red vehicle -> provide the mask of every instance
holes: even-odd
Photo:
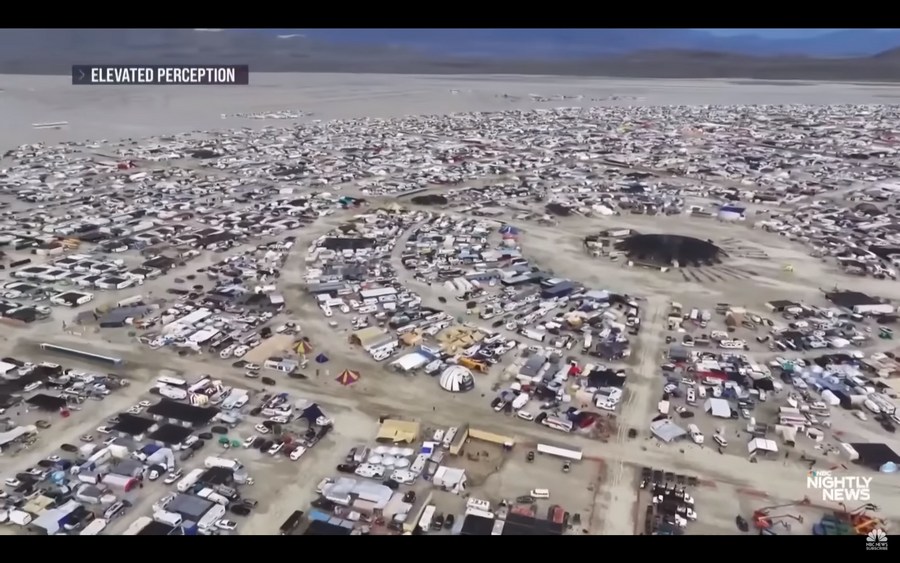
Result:
[[[549,510],[548,519],[555,524],[562,524],[565,519],[565,510],[559,505],[552,505]]]

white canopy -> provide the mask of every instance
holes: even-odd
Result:
[[[712,416],[722,418],[731,418],[731,408],[727,400],[719,398],[708,398],[704,405],[704,410],[712,415]]]
[[[761,452],[765,453],[769,452],[774,453],[778,453],[778,447],[775,441],[762,438],[753,438],[748,444],[748,453]]]

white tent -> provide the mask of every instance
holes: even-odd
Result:
[[[430,358],[420,353],[411,353],[403,356],[390,364],[399,370],[406,372],[416,370],[430,362]]]
[[[748,442],[747,448],[749,453],[778,453],[778,447],[775,441],[762,438],[754,438]]]
[[[727,400],[719,398],[708,398],[704,405],[704,410],[708,413],[715,417],[724,418],[731,418],[731,408]]]
[[[653,435],[664,442],[670,443],[688,434],[687,432],[669,419],[661,419],[650,423],[650,428]]]
[[[470,370],[464,367],[457,365],[452,365],[445,369],[440,377],[439,383],[442,389],[452,392],[465,392],[474,389],[474,378]]]

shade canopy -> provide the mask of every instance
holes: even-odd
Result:
[[[360,378],[360,373],[350,370],[344,370],[337,376],[336,381],[343,385],[350,385],[357,382]]]

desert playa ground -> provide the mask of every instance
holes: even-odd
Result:
[[[0,151],[26,143],[151,137],[189,131],[289,125],[292,120],[248,119],[228,115],[297,110],[311,113],[305,121],[571,106],[634,105],[884,104],[900,102],[900,91],[891,85],[719,80],[640,80],[505,76],[433,76],[321,74],[252,74],[250,87],[73,87],[68,76],[0,76]],[[582,237],[612,226],[654,231],[653,218],[625,216],[603,224],[575,217],[556,226],[527,225],[523,244],[525,255],[547,269],[591,285],[646,296],[648,316],[640,362],[621,428],[644,426],[656,397],[655,363],[663,346],[662,319],[668,302],[676,299],[691,307],[726,301],[758,309],[770,298],[816,299],[821,286],[840,280],[861,291],[892,298],[900,297],[895,282],[840,278],[833,268],[810,258],[800,248],[747,225],[735,226],[709,222],[700,227],[684,218],[669,218],[666,229],[674,233],[715,238],[732,257],[725,266],[691,274],[651,272],[589,257],[581,245]],[[569,443],[584,448],[585,459],[564,482],[558,463],[542,459],[528,466],[519,452],[502,467],[493,461],[502,454],[490,452],[488,467],[475,481],[486,498],[513,498],[522,492],[552,484],[562,497],[555,500],[584,514],[584,530],[597,534],[634,534],[635,511],[643,499],[637,489],[641,467],[663,468],[702,480],[696,495],[705,512],[704,533],[735,534],[734,515],[808,494],[804,488],[805,468],[780,460],[751,466],[742,455],[719,455],[713,448],[660,447],[646,438],[626,441],[624,432],[608,444],[573,436]],[[362,383],[349,390],[334,382],[328,372],[310,381],[286,380],[285,389],[324,404],[337,423],[328,448],[317,448],[301,479],[295,470],[269,467],[266,459],[246,459],[252,470],[267,473],[254,492],[268,508],[241,533],[272,533],[293,509],[310,501],[312,485],[329,472],[351,446],[371,440],[379,415],[400,412],[430,427],[477,423],[517,437],[524,445],[548,438],[549,431],[494,414],[486,405],[490,382],[483,380],[469,397],[435,392],[434,383],[424,379],[397,384],[399,378],[343,345],[344,339],[315,338],[319,351],[366,376]],[[106,404],[106,417],[142,398],[150,382],[164,368],[182,376],[216,372],[228,385],[247,385],[240,372],[218,363],[160,354],[150,355],[127,336],[105,336],[104,351],[128,359],[132,389]],[[285,267],[285,296],[311,335],[332,333],[300,285],[301,258],[295,253]],[[36,343],[47,337],[38,326],[4,337],[6,354],[37,355]],[[877,479],[872,490],[888,519],[900,520],[897,485]],[[51,440],[69,440],[94,428],[103,417],[91,415],[58,424]],[[300,233],[295,247],[302,248],[349,218],[349,212],[323,219]],[[83,348],[94,335],[54,335],[57,342]],[[68,121],[68,127],[57,130],[36,130],[32,123]],[[21,468],[38,461],[38,451],[14,461]],[[447,499],[441,510],[459,510],[458,499]],[[416,291],[427,297],[428,287],[409,281]]]
[[[222,114],[299,110],[314,113],[309,119],[375,118],[408,115],[535,108],[539,107],[619,105],[652,105],[843,104],[888,104],[900,101],[900,91],[888,84],[789,82],[746,80],[673,80],[552,77],[532,76],[442,76],[331,74],[253,74],[251,68],[251,85],[222,87],[72,86],[70,76],[0,76],[0,119],[4,124],[0,145],[9,146],[38,141],[133,138],[192,130],[267,125],[273,121],[222,118]],[[34,130],[32,123],[69,121],[67,130]],[[531,95],[557,99],[533,102]]]

